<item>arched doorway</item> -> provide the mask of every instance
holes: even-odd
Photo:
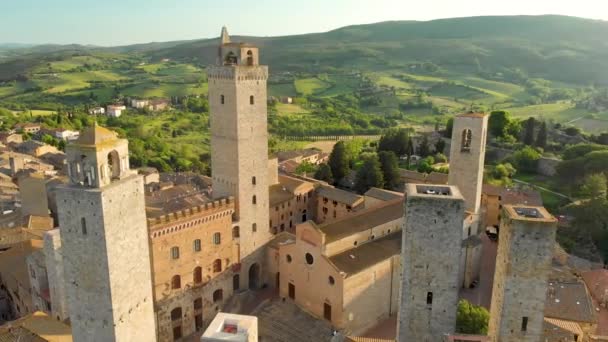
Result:
[[[306,222],[307,220],[307,212],[308,211],[304,210],[302,212],[302,222]]]
[[[248,276],[249,274],[248,280],[249,278],[249,289],[253,290],[259,288],[260,267],[257,263],[254,263],[254,264],[250,266]]]

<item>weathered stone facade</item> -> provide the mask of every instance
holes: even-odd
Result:
[[[114,133],[95,125],[87,129],[75,143],[67,147],[70,183],[57,189],[58,218],[61,229],[61,240],[67,299],[74,341],[90,341],[92,337],[100,341],[152,341],[156,339],[149,251],[144,200],[143,178],[134,174],[128,169],[128,152],[126,140],[118,139]]]
[[[531,207],[504,205],[499,234],[499,242],[497,256],[488,334],[494,342],[539,342],[543,340],[543,318],[553,251],[555,245],[556,225],[557,221],[543,207]]]
[[[60,229],[53,229],[45,234],[44,239],[44,249],[46,269],[49,285],[49,294],[51,302],[51,316],[58,320],[63,321],[69,317],[64,277],[64,269],[61,245]]]
[[[465,203],[458,189],[453,186],[437,185],[407,184],[406,189],[406,196],[404,217],[401,262],[403,267],[400,297],[401,301],[398,323],[398,333],[399,341],[410,341],[433,342],[446,334],[455,332],[459,287],[459,266],[455,261],[461,259],[461,237]]]
[[[269,199],[267,107],[267,91],[268,67],[258,64],[258,49],[250,44],[232,43],[224,29],[218,53],[218,64],[207,69],[209,88],[208,92],[210,109],[212,174],[214,198],[234,196],[236,201],[235,224],[240,227],[241,237],[239,248],[243,259],[272,239],[269,224]]]

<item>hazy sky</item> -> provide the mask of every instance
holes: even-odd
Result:
[[[392,0],[220,0],[213,1],[202,0],[0,0],[0,43],[73,43],[103,45],[118,45],[156,41],[165,41],[216,37],[222,25],[227,25],[232,34],[269,36],[326,31],[347,25],[369,23],[390,20],[426,20],[442,18],[484,15],[559,14],[608,20],[608,4],[606,0]]]

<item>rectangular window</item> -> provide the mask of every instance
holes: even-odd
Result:
[[[527,330],[528,321],[528,317],[523,317],[522,319],[521,330],[522,332],[526,332]]]
[[[253,223],[252,226],[252,232],[255,232],[253,233],[257,232],[257,223]]]
[[[200,252],[201,250],[201,240],[199,239],[195,239],[193,245],[195,253],[196,252]]]
[[[432,305],[433,297],[433,293],[431,292],[427,292],[427,301],[426,299],[427,305]]]
[[[175,247],[177,246],[171,248],[171,258],[174,259],[178,259],[179,257],[179,247]]]
[[[214,233],[213,238],[213,242],[215,245],[219,245],[221,242],[221,237],[220,233]]]

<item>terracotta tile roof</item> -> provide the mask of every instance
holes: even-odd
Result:
[[[363,197],[351,192],[339,189],[334,187],[322,185],[317,190],[318,195],[353,207],[363,202]]]
[[[170,187],[166,189],[155,191],[151,193],[147,193],[145,198],[146,206],[146,214],[149,219],[170,213],[204,204],[211,201],[206,191],[200,190],[192,184],[182,184]]]
[[[397,220],[403,217],[404,209],[403,201],[400,199],[391,201],[376,207],[364,210],[336,221],[323,224],[318,227],[326,236],[326,244],[343,238],[344,237],[376,227],[382,224]]]
[[[428,183],[435,184],[447,184],[448,182],[448,174],[433,171],[429,174],[427,175],[426,180]]]
[[[547,296],[545,307],[545,315],[546,317],[577,322],[583,322],[596,323],[597,319],[592,301],[584,283],[579,281],[571,282],[564,282],[550,281]]]
[[[592,296],[600,303],[604,302],[608,302],[608,269],[599,269],[595,270],[589,271],[582,273],[582,277],[586,284]]]
[[[401,243],[402,233],[399,229],[399,231],[363,244],[329,258],[330,260],[340,271],[345,273],[345,279],[387,259],[400,254],[401,250]]]
[[[382,339],[378,338],[362,337],[349,336],[345,337],[344,342],[395,342],[395,340],[393,339]]]
[[[31,342],[73,342],[71,328],[67,325],[55,320],[44,313],[38,311],[12,322],[6,324],[0,327],[0,342],[10,341]]]
[[[314,189],[314,184],[309,182],[292,177],[287,176],[283,175],[278,176],[279,183],[285,187],[289,191],[292,193],[301,192],[306,192]]]
[[[399,171],[401,178],[406,178],[410,180],[421,181],[419,182],[424,182],[426,178],[426,174],[415,171],[403,169],[399,169]]]
[[[576,323],[557,319],[553,319],[545,317],[543,327],[543,340],[559,342],[564,341],[573,341],[573,335],[576,334],[580,336],[584,336],[583,332],[579,325]]]
[[[76,139],[75,144],[84,145],[96,145],[103,142],[108,141],[113,141],[118,139],[117,133],[98,125],[96,123],[92,126],[88,127],[83,130],[78,139]]]
[[[274,184],[269,187],[269,206],[272,207],[287,201],[294,198],[294,194],[289,191],[281,184]]]
[[[489,196],[500,196],[501,204],[509,204],[513,205],[522,204],[533,206],[543,206],[542,198],[539,192],[534,190],[529,190],[508,188],[504,187],[487,184],[483,184],[482,193]]]
[[[372,187],[363,195],[385,201],[389,201],[397,199],[403,199],[404,195],[403,193]]]

